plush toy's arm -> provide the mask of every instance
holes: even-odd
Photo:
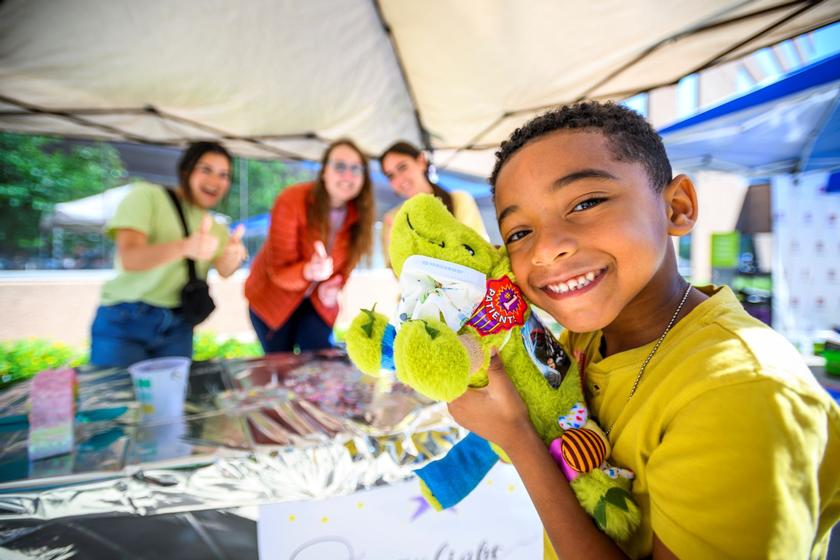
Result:
[[[454,506],[470,493],[499,459],[498,455],[493,451],[487,441],[473,433],[469,434],[457,444],[443,457],[414,472],[421,480],[421,491],[431,506],[438,511]]]
[[[470,376],[471,361],[467,350],[454,332],[442,321],[430,319],[405,321],[402,325],[394,341],[394,360],[398,380],[431,399],[449,402],[459,397],[467,390]]]
[[[394,327],[388,323],[387,318],[373,309],[369,310],[363,309],[352,322],[345,336],[348,354],[351,360],[361,371],[370,375],[377,375],[383,368],[393,370],[393,346],[395,334]]]

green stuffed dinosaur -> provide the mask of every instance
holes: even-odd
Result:
[[[391,233],[390,258],[395,273],[400,279],[400,302],[394,323],[373,310],[363,310],[354,320],[346,334],[348,355],[361,371],[375,376],[384,370],[395,370],[399,380],[434,400],[452,401],[471,387],[485,387],[491,350],[496,348],[510,378],[528,408],[530,420],[560,466],[584,508],[592,515],[600,528],[617,541],[626,540],[640,524],[640,513],[629,492],[633,474],[605,463],[610,450],[607,438],[588,414],[579,373],[550,333],[542,327],[514,280],[506,250],[494,247],[471,229],[457,221],[436,197],[420,194],[407,201],[396,216]],[[427,500],[438,509],[452,506],[469,493],[504,452],[471,433],[440,460],[417,471]]]

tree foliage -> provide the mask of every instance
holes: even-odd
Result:
[[[0,132],[0,258],[21,257],[36,257],[48,237],[41,234],[40,224],[43,217],[51,212],[57,203],[74,200],[103,192],[129,180],[117,149],[105,143],[97,143],[70,148],[58,138]],[[244,215],[249,217],[269,212],[277,196],[286,186],[316,178],[312,168],[276,161],[266,161],[235,158],[230,191],[216,210],[231,217],[235,221]],[[110,249],[110,242],[103,242],[99,235],[68,234],[58,244],[71,255],[86,247],[94,247],[97,254]],[[247,183],[246,212],[241,211],[242,198],[240,194],[243,182]],[[50,251],[40,251],[44,255]]]
[[[247,182],[248,188],[247,192],[248,196],[247,210],[245,214],[249,217],[270,212],[277,196],[286,186],[315,179],[315,173],[298,166],[278,161],[266,161],[235,158],[233,166],[233,176],[230,190],[226,198],[219,206],[218,211],[229,216],[234,220],[238,220],[242,215],[240,189],[243,180]]]
[[[68,151],[57,138],[6,133],[0,133],[0,254],[7,256],[31,254],[40,247],[41,241],[39,226],[42,216],[51,211],[55,204],[96,194],[116,185],[126,172],[116,149],[103,143],[76,147]]]

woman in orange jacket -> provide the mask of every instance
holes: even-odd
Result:
[[[245,295],[249,302],[251,320],[264,351],[269,352],[291,351],[296,345],[302,350],[314,350],[329,347],[329,336],[338,313],[338,294],[353,268],[362,256],[370,254],[375,213],[372,182],[370,178],[367,159],[354,143],[346,139],[336,141],[328,147],[324,154],[318,179],[313,183],[305,183],[286,188],[277,198],[273,207],[268,237],[253,262],[245,287]]]

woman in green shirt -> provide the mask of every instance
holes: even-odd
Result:
[[[167,356],[192,357],[193,326],[180,313],[180,291],[189,279],[185,259],[195,260],[197,278],[205,278],[211,264],[224,277],[230,276],[247,257],[240,230],[229,236],[226,228],[213,220],[209,213],[225,196],[230,186],[231,156],[220,144],[200,141],[189,146],[180,159],[178,166],[179,185],[175,191],[191,233],[187,238],[174,204],[164,187],[147,183],[137,185],[121,203],[105,230],[115,240],[117,254],[115,260],[117,276],[103,286],[100,305],[92,326],[91,363],[98,366],[126,366],[145,359]]]

